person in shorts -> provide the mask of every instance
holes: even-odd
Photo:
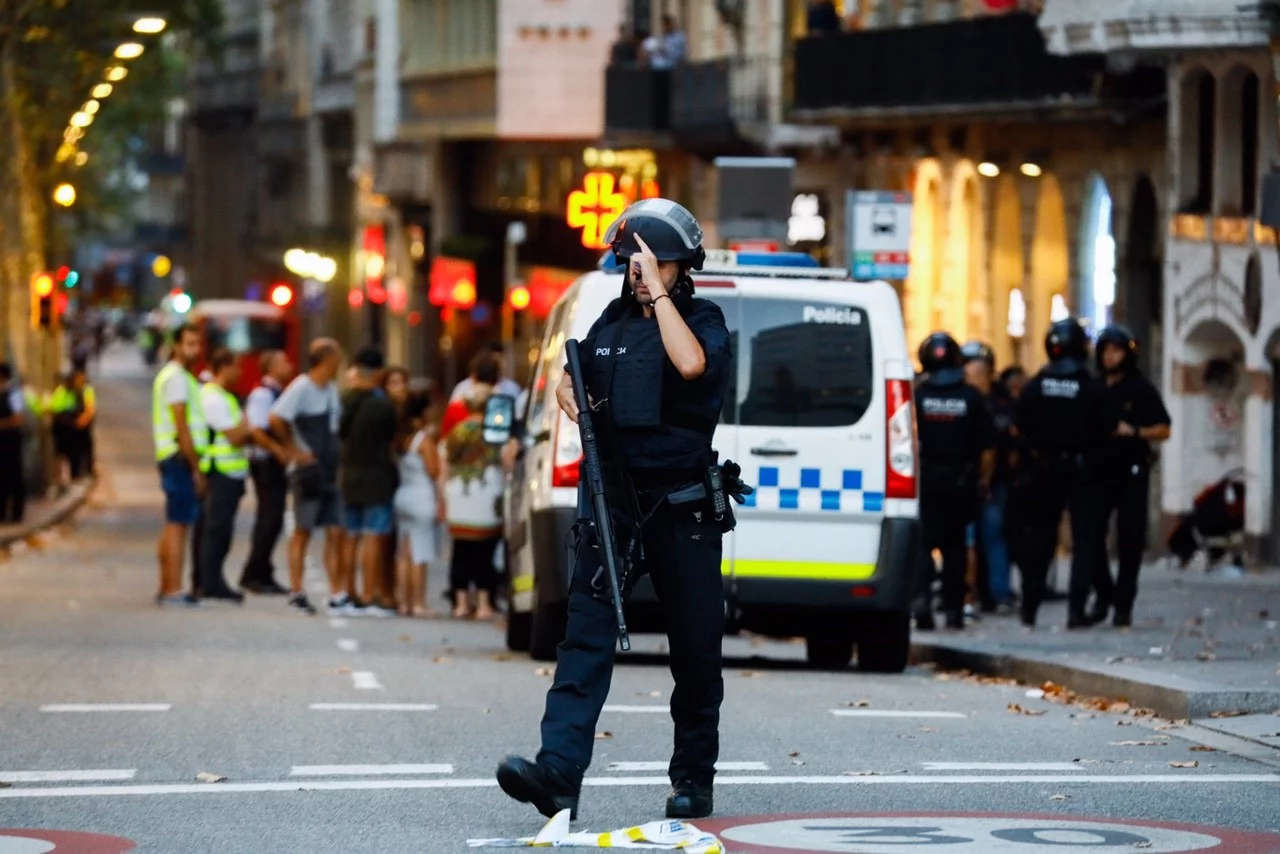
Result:
[[[199,604],[195,591],[184,593],[181,589],[188,531],[199,522],[201,499],[206,484],[199,467],[200,457],[207,442],[207,431],[200,403],[199,383],[191,372],[201,355],[201,335],[196,325],[184,324],[175,331],[173,339],[173,357],[156,375],[152,390],[152,413],[153,437],[161,484],[165,497],[165,522],[158,544],[159,581],[156,604],[188,606]],[[197,561],[193,559],[193,589],[198,574]]]
[[[290,462],[287,469],[294,510],[294,530],[289,546],[290,584],[289,607],[306,614],[317,613],[304,592],[305,559],[313,531],[325,528],[324,563],[330,587],[329,611],[343,611],[351,602],[350,582],[343,579],[341,557],[343,536],[341,495],[338,488],[339,448],[338,432],[341,410],[336,381],[344,356],[337,342],[327,337],[312,341],[308,356],[309,369],[295,378],[272,406],[270,417],[272,431],[286,450]]]
[[[342,415],[339,431],[341,442],[341,489],[345,515],[346,536],[343,565],[344,577],[354,589],[358,553],[362,568],[364,607],[361,612],[370,616],[395,616],[393,590],[386,589],[384,574],[385,553],[394,524],[394,499],[398,481],[398,469],[393,454],[399,426],[395,406],[381,387],[385,361],[381,349],[371,346],[358,351],[354,360],[354,375],[342,399]]]

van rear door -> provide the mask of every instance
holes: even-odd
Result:
[[[867,309],[844,302],[827,286],[790,283],[797,293],[781,296],[739,291],[741,301],[734,338],[737,372],[726,416],[735,425],[743,479],[757,490],[738,511],[741,523],[734,533],[732,573],[740,581],[756,578],[795,578],[854,582],[872,577],[875,570],[885,495],[885,434],[883,393],[873,342],[872,321]]]
[[[744,473],[750,468],[749,464],[741,459],[736,418],[736,372],[731,365],[729,382],[719,421],[713,439],[713,447],[721,463],[731,460],[741,465]],[[699,278],[696,284],[698,296],[715,302],[722,310],[730,336],[730,346],[736,357],[738,331],[741,324],[741,302],[733,279],[705,279]],[[722,552],[722,575],[731,577],[735,542],[735,531],[723,537]],[[735,511],[741,509],[734,505]]]

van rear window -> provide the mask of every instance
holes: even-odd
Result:
[[[856,424],[869,408],[873,393],[873,352],[869,317],[863,309],[844,305],[813,303],[791,300],[722,298],[717,294],[729,325],[736,362],[720,423],[767,427],[838,427]]]

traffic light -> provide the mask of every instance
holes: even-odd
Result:
[[[192,298],[180,288],[174,288],[170,293],[172,309],[179,314],[186,314],[192,307]]]
[[[40,272],[33,277],[31,285],[31,329],[36,330],[46,330],[57,327],[58,322],[58,314],[54,303],[55,299],[55,284],[53,276],[47,272]]]
[[[75,288],[79,281],[80,277],[78,272],[65,265],[61,265],[55,272],[55,276],[56,282],[69,289]]]
[[[508,295],[508,303],[513,310],[520,311],[527,309],[531,302],[531,295],[529,289],[523,285],[517,285],[510,288]]]

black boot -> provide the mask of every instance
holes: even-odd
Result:
[[[523,803],[531,803],[543,815],[550,818],[566,808],[571,811],[571,820],[576,820],[579,796],[579,790],[557,772],[517,756],[510,756],[503,760],[498,767],[496,776],[501,789],[512,798]]]
[[[955,631],[965,629],[965,615],[963,609],[948,609],[945,615],[945,624],[947,629]]]
[[[1132,616],[1131,611],[1125,610],[1123,611],[1117,608],[1113,617],[1113,626],[1117,628],[1128,628],[1132,626]]]
[[[708,817],[713,813],[713,794],[711,785],[701,785],[689,780],[676,781],[666,803],[666,817],[673,819],[692,819]]]
[[[1072,609],[1069,613],[1067,627],[1069,630],[1089,628],[1097,624],[1096,613],[1092,612],[1086,613],[1081,609]]]

